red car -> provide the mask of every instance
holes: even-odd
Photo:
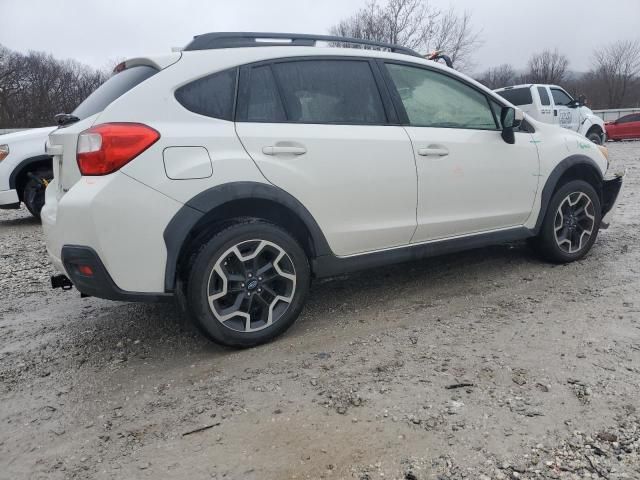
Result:
[[[640,138],[640,113],[627,115],[622,117],[613,122],[609,122],[605,124],[605,127],[607,138],[611,140],[616,140]]]

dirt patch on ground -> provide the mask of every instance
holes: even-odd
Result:
[[[269,345],[240,352],[212,345],[198,335],[177,307],[131,304],[79,298],[78,292],[52,292],[47,284],[51,271],[42,242],[40,226],[26,211],[0,212],[0,478],[238,478],[247,479],[340,478],[373,479],[640,478],[640,254],[640,142],[610,145],[617,166],[629,168],[625,187],[612,228],[602,232],[591,254],[581,262],[557,267],[537,260],[523,244],[505,245],[376,270],[315,284],[300,320],[285,336]]]

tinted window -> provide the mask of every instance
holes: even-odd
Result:
[[[621,124],[619,123],[624,123],[635,122],[640,121],[640,114],[633,114],[625,116],[624,116],[617,120],[616,123]]]
[[[517,88],[501,91],[495,92],[504,98],[514,105],[528,105],[533,103],[531,92],[529,87],[522,88]]]
[[[550,98],[548,94],[547,89],[544,87],[537,87],[538,92],[540,97],[541,105],[546,106],[547,106],[551,105]]]
[[[175,93],[176,99],[187,109],[195,113],[211,117],[227,120],[232,120],[234,104],[237,70],[235,68],[207,76],[194,81],[177,89]]]
[[[565,93],[564,91],[557,89],[551,89],[551,91],[554,101],[555,105],[560,106],[564,105],[568,105],[572,100],[570,96]]]
[[[387,64],[388,68],[406,111],[411,125],[417,126],[480,129],[497,129],[496,123],[486,96],[482,93],[452,77],[430,70],[394,64]]]
[[[378,89],[368,62],[363,61],[325,60],[314,60],[280,63],[274,64],[273,68],[282,92],[288,121],[303,123],[372,124],[386,124],[386,116]]]
[[[280,122],[286,120],[285,114],[271,69],[268,65],[266,66],[251,68],[246,101],[246,111],[241,114],[242,119],[251,122]]]
[[[128,91],[153,75],[159,71],[151,66],[134,66],[118,73],[111,77],[90,95],[74,110],[73,115],[82,120],[97,113],[102,112],[108,105]]]

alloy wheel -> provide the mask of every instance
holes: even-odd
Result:
[[[595,228],[595,213],[593,204],[589,196],[582,192],[575,192],[566,196],[560,204],[556,212],[554,223],[554,234],[556,242],[559,248],[566,253],[573,254],[582,250],[583,246],[587,244],[593,233]]]
[[[296,289],[296,274],[292,260],[283,248],[270,241],[257,239],[240,242],[224,252],[215,263],[208,280],[207,291],[209,306],[214,316],[226,327],[239,332],[253,332],[269,327],[281,318],[291,305]]]

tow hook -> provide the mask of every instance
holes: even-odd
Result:
[[[63,290],[69,290],[73,287],[73,283],[71,281],[67,276],[62,274],[56,275],[51,275],[51,285],[53,289],[61,288]]]
[[[37,176],[31,172],[28,172],[27,175],[29,178],[34,180],[39,183],[45,188],[47,187],[49,183],[47,179],[41,178]]]

